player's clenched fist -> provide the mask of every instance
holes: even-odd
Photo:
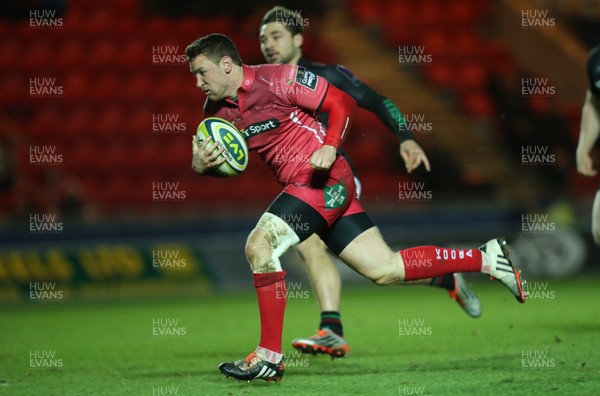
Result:
[[[219,144],[210,144],[211,137],[206,138],[199,146],[197,141],[197,137],[193,135],[192,140],[193,157],[192,160],[192,169],[197,172],[202,174],[211,169],[218,167],[225,162],[225,157],[221,156],[225,149],[224,147],[219,148]]]
[[[337,154],[337,150],[334,146],[324,145],[317,150],[312,155],[309,163],[312,168],[316,170],[328,170],[332,165],[336,158]]]

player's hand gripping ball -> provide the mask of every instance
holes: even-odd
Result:
[[[243,135],[233,124],[223,119],[216,117],[210,117],[205,119],[199,124],[196,134],[199,145],[208,137],[212,138],[211,144],[219,144],[226,149],[221,155],[225,157],[226,161],[214,170],[226,176],[235,176],[241,173],[247,168],[249,153],[247,144]]]

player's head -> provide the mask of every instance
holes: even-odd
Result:
[[[261,25],[259,35],[261,50],[265,58],[268,63],[289,63],[296,64],[302,55],[301,48],[303,41],[303,27],[304,21],[301,17],[299,12],[280,6],[276,6],[267,12],[264,16]]]
[[[186,47],[186,55],[190,66],[190,70],[196,77],[198,87],[202,89],[211,100],[216,101],[221,100],[227,97],[227,93],[232,91],[232,86],[235,82],[231,77],[235,68],[242,65],[242,61],[235,45],[228,37],[222,34],[210,34],[198,39]]]

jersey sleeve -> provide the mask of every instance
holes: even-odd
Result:
[[[288,98],[291,103],[308,110],[315,111],[319,109],[326,94],[329,83],[324,78],[320,77],[315,73],[299,66],[292,66],[289,70],[289,77],[285,83],[289,85],[285,91],[288,93]]]
[[[327,79],[330,83],[348,94],[356,101],[358,106],[363,108],[372,112],[402,141],[414,139],[414,136],[406,123],[404,115],[393,102],[384,96],[378,93],[372,88],[360,80],[349,70],[343,66],[339,65],[323,65],[318,72],[322,76]]]
[[[355,101],[348,95],[334,86],[329,84],[327,80],[319,76],[315,73],[301,66],[292,66],[289,70],[289,77],[285,83],[290,85],[286,90],[288,93],[287,97],[290,103],[309,111],[322,111],[328,113],[329,119],[329,123],[325,139],[323,144],[339,147],[346,137],[346,133],[350,126],[351,121],[351,117],[356,105]]]

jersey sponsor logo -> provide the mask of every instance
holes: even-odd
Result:
[[[281,125],[280,121],[274,118],[254,123],[245,128],[242,132],[247,139],[251,137],[262,133],[271,131],[277,128]]]
[[[309,71],[302,67],[299,67],[296,74],[295,81],[299,84],[308,88],[314,91],[316,89],[317,81],[317,76],[313,72]]]

